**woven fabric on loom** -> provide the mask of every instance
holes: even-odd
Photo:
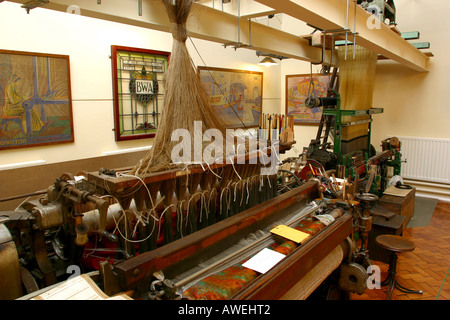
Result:
[[[209,276],[204,279],[199,281],[186,290],[183,294],[185,298],[195,300],[226,300],[230,298],[240,290],[257,278],[260,273],[244,267],[242,265],[245,261],[242,262],[234,265],[221,271]],[[325,225],[319,221],[311,217],[303,219],[299,224],[297,224],[294,228],[300,231],[313,235],[325,228]],[[269,248],[285,255],[289,255],[298,245],[292,241],[286,241],[280,244],[275,243]]]
[[[339,91],[341,99],[341,110],[362,110],[372,108],[376,72],[377,58],[377,54],[365,48],[358,46],[355,49],[355,56],[353,59],[353,46],[349,46],[347,51],[344,47],[338,47],[339,65]],[[367,135],[368,129],[368,123],[344,127],[342,134],[342,140],[347,141],[363,136]],[[368,120],[370,116],[349,117],[345,116],[342,119],[343,123],[355,121]]]

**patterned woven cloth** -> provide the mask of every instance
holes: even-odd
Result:
[[[193,300],[227,300],[246,286],[259,276],[259,273],[250,269],[243,267],[242,265],[245,261],[234,265],[207,277],[199,281],[187,289],[183,294],[185,298]],[[313,235],[325,228],[325,225],[321,222],[311,217],[307,217],[299,222],[294,228],[303,232]],[[286,241],[282,243],[275,243],[268,248],[288,256],[292,251],[296,249],[298,245],[292,241]]]

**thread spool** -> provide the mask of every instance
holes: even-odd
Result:
[[[394,137],[390,138],[389,142],[392,147],[395,148],[399,148],[400,146],[400,142],[398,138],[397,137]]]
[[[76,235],[75,243],[79,246],[84,246],[88,241],[88,234],[89,228],[86,224],[82,222],[75,227]]]

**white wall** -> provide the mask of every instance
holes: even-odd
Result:
[[[29,161],[42,160],[50,163],[101,156],[102,152],[149,146],[153,139],[146,139],[116,142],[113,131],[114,125],[112,91],[112,76],[110,54],[112,45],[118,45],[164,51],[171,51],[172,43],[172,34],[114,23],[40,8],[33,9],[29,14],[17,4],[3,1],[0,5],[0,49],[70,55],[71,84],[75,142],[63,144],[0,151],[0,166]],[[280,101],[279,67],[264,68],[256,64],[260,60],[252,50],[225,48],[220,44],[194,39],[194,43],[207,66],[259,71],[264,71],[263,106],[264,112],[278,112]],[[202,60],[188,39],[187,45],[195,65],[203,65]]]
[[[385,108],[383,114],[374,116],[373,131],[373,141],[378,142],[389,136],[405,136],[439,138],[450,139],[450,110],[448,97],[450,85],[449,79],[450,69],[449,50],[450,20],[447,15],[450,10],[450,2],[446,0],[435,0],[431,2],[424,0],[396,0],[398,28],[402,31],[420,31],[421,39],[416,41],[428,41],[432,44],[430,49],[434,56],[430,61],[429,73],[419,73],[389,61],[379,62],[377,69],[377,76],[375,85],[374,106]],[[436,198],[446,201],[450,201],[450,190],[448,185],[425,186],[413,181],[406,181],[416,187],[416,195]],[[448,160],[446,165],[450,166],[450,162]],[[379,148],[377,144],[373,144]]]
[[[444,138],[450,138],[450,109],[448,105],[448,76],[450,72],[450,61],[447,54],[450,47],[448,42],[450,23],[448,16],[450,9],[450,2],[445,0],[437,0],[432,2],[421,0],[410,1],[406,0],[396,0],[398,30],[403,32],[412,31],[420,31],[421,39],[414,42],[431,41],[431,50],[435,56],[430,60],[429,73],[419,73],[392,61],[378,61],[373,106],[383,108],[385,113],[373,116],[374,121],[372,125],[372,140],[375,147],[379,151],[381,141],[390,135]],[[310,72],[309,63],[292,60],[284,60],[281,67],[282,99],[284,105],[285,76],[291,74],[302,74]],[[315,137],[316,127],[304,126],[296,126],[295,131],[298,149],[308,145],[310,140]],[[285,31],[298,30],[298,35],[307,34],[311,31],[304,23],[283,17],[283,27]],[[317,68],[312,71],[317,72]]]
[[[448,55],[450,45],[448,41],[450,33],[450,21],[448,17],[450,10],[450,2],[445,0],[436,0],[432,2],[421,0],[410,1],[404,0],[396,0],[398,28],[402,31],[420,31],[421,39],[416,41],[429,41],[431,45],[431,51],[435,55],[431,60],[428,74],[415,72],[392,62],[379,62],[377,69],[377,76],[375,88],[374,105],[384,108],[384,114],[376,117],[374,124],[374,137],[378,140],[384,139],[386,135],[413,136],[419,137],[450,138],[450,111],[448,98],[449,86],[450,62]]]

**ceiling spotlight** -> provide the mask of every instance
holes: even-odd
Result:
[[[269,67],[273,65],[277,65],[277,64],[273,59],[269,57],[265,57],[264,59],[259,62],[259,65],[263,65],[267,67]]]

